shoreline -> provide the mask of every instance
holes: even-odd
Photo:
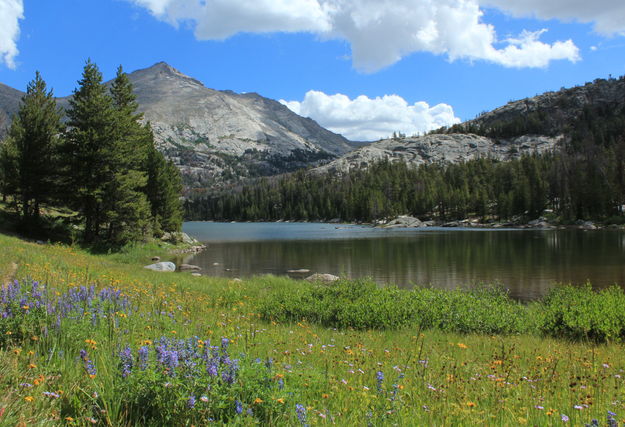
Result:
[[[401,218],[401,216],[391,220],[379,220],[372,222],[368,222],[316,221],[292,220],[280,220],[234,221],[202,220],[184,221],[187,223],[243,224],[314,224],[335,226],[338,230],[343,226],[361,226],[379,229],[397,229],[401,230],[430,229],[454,229],[465,230],[470,229],[493,230],[606,230],[625,230],[625,225],[613,224],[602,224],[591,221],[579,221],[575,224],[556,224],[545,221],[535,220],[523,223],[515,222],[496,222],[482,223],[478,220],[473,218],[446,222],[440,221],[420,221],[420,225],[388,224]]]

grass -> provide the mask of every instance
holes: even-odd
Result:
[[[4,330],[0,345],[0,425],[199,425],[227,423],[234,425],[477,425],[583,425],[595,418],[605,425],[607,410],[617,414],[618,422],[625,422],[625,361],[621,330],[622,294],[615,290],[604,293],[564,288],[536,306],[521,306],[489,291],[474,293],[425,290],[415,294],[395,290],[381,291],[366,282],[344,282],[334,287],[310,285],[284,278],[261,276],[241,282],[182,274],[157,273],[142,269],[157,248],[127,248],[125,254],[92,255],[74,246],[39,245],[0,234],[0,278],[15,264],[19,265],[15,276],[26,287],[11,321],[0,318]],[[49,285],[41,298],[57,308],[60,301],[76,301],[62,318],[45,310],[37,313],[30,279]],[[120,299],[78,298],[82,285],[121,291]],[[159,363],[157,347],[178,354],[178,367],[170,368],[166,357]],[[208,351],[220,376],[214,377],[204,367],[201,355],[213,346],[219,348]],[[222,376],[238,358],[236,377],[231,383]],[[513,325],[504,330],[491,329],[501,317]],[[140,368],[140,348],[149,349],[144,369]],[[228,351],[221,349],[223,337],[228,338]],[[601,336],[592,331],[612,331]]]

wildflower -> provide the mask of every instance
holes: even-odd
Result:
[[[126,346],[124,350],[119,353],[120,362],[122,371],[122,378],[126,378],[131,373],[133,365],[133,359],[132,352],[129,346]]]
[[[471,401],[469,401],[468,403],[467,401],[467,406],[470,408],[472,408],[476,406],[476,403],[475,403]]]
[[[329,394],[325,393],[323,395],[322,393],[322,397],[323,399],[327,399],[329,398]]]
[[[206,395],[202,395],[200,398],[200,402],[201,401],[205,403],[207,403],[209,400],[207,396]]]
[[[567,422],[569,421],[569,417],[567,415],[563,414],[561,414],[561,419],[563,422]]]
[[[20,383],[19,386],[25,388],[31,388],[32,386],[32,384],[26,383]]]
[[[279,398],[275,400],[277,401],[275,402],[281,403],[279,404],[284,404],[285,402],[283,398]]]
[[[468,346],[462,343],[458,343],[457,346],[462,349],[467,349],[468,347]]]
[[[34,397],[32,396],[27,396],[23,399],[28,402],[32,402],[34,399]]]
[[[42,393],[44,396],[49,398],[56,399],[60,398],[60,395],[57,393],[51,392],[47,392],[47,391]]]
[[[382,384],[384,379],[384,375],[382,371],[378,371],[376,374],[377,386],[378,392],[382,392]]]
[[[64,419],[69,422],[73,422],[74,420],[75,419],[69,416]]]
[[[542,410],[544,410],[544,407],[539,405],[535,405],[535,407],[534,405],[535,409]]]
[[[146,369],[147,369],[148,358],[149,350],[147,346],[143,346],[139,348],[138,353],[139,363],[139,367],[142,371]]]
[[[189,409],[193,409],[195,407],[196,401],[196,399],[193,395],[189,397],[187,401],[187,406]]]
[[[32,363],[31,362],[28,366],[29,369],[33,369],[37,368],[37,365]]]
[[[264,401],[260,398],[256,398],[253,403],[255,404],[259,404],[263,402]]]
[[[307,426],[307,412],[306,408],[302,405],[300,404],[296,404],[296,412],[298,419],[303,426]]]
[[[241,414],[243,410],[241,401],[235,400],[235,411],[237,414]]]

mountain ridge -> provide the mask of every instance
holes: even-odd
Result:
[[[199,188],[228,185],[242,179],[283,173],[300,168],[318,164],[339,156],[353,149],[348,140],[323,128],[311,119],[299,116],[280,103],[255,93],[238,94],[231,91],[220,91],[206,87],[202,82],[181,72],[165,62],[159,62],[150,67],[127,73],[134,88],[140,112],[144,113],[145,121],[151,123],[157,147],[178,165],[188,187]],[[5,134],[10,122],[10,116],[16,112],[24,93],[3,84],[0,88],[0,138]],[[68,108],[71,96],[56,98],[59,107]]]

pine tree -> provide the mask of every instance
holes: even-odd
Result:
[[[112,158],[117,134],[115,124],[116,116],[111,98],[107,93],[107,89],[102,82],[102,75],[97,66],[88,59],[83,71],[82,78],[79,82],[79,88],[74,91],[74,95],[70,102],[70,108],[67,112],[69,119],[69,125],[64,152],[69,160],[67,193],[66,199],[72,207],[80,212],[85,221],[84,240],[89,243],[99,239],[105,217],[104,200],[114,175]]]
[[[139,121],[143,115],[136,113],[138,106],[128,77],[120,65],[110,91],[113,103],[114,115],[114,138],[109,159],[111,166],[112,176],[105,188],[104,204],[105,212],[105,219],[108,224],[106,239],[108,243],[119,245],[146,237],[149,232],[151,217],[150,206],[146,195],[144,191],[147,184],[147,172],[145,168],[148,144],[145,131]]]
[[[60,131],[62,127],[61,122],[61,115],[57,108],[52,91],[48,91],[46,84],[38,71],[34,79],[28,84],[26,94],[23,98],[19,110],[13,119],[9,132],[9,136],[2,150],[2,160],[4,180],[4,193],[12,193],[21,206],[23,220],[38,219],[40,214],[40,205],[53,197],[57,180],[57,151]]]
[[[162,232],[177,232],[181,230],[183,215],[182,203],[180,199],[182,190],[182,182],[179,170],[171,161],[167,161],[161,153],[152,145],[148,154],[148,178],[147,193],[151,206],[153,216],[155,220],[155,230],[157,233]]]

